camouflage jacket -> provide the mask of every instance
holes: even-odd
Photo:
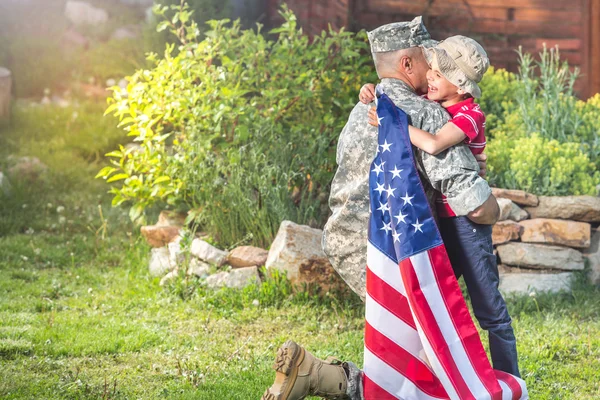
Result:
[[[324,229],[323,238],[323,248],[335,269],[350,287],[364,299],[365,290],[367,234],[369,215],[369,194],[368,189],[370,165],[376,153],[378,129],[368,124],[368,105],[358,103],[351,112],[349,119],[338,140],[337,155],[338,168],[332,182],[329,203],[332,213]],[[426,191],[431,204],[438,191],[443,193],[447,198],[449,204],[457,215],[466,215],[484,203],[492,192],[485,180],[478,176],[479,167],[467,145],[459,143],[434,157],[414,147],[415,159]],[[381,87],[394,103],[408,115],[409,124],[435,134],[449,119],[448,113],[438,104],[419,96],[404,82],[397,79],[385,78],[380,83]]]

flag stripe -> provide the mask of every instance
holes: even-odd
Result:
[[[446,393],[437,377],[436,377],[425,363],[408,352],[372,327],[368,322],[365,326],[365,346],[375,355],[404,376],[423,392],[431,396],[442,399],[447,397]]]
[[[408,286],[407,294],[409,293],[408,299],[415,317],[432,347],[434,355],[438,358],[443,369],[448,376],[460,399],[475,400],[476,398],[467,384],[460,371],[449,347],[456,346],[456,342],[452,341],[448,342],[442,331],[444,327],[440,326],[429,304],[427,297],[423,289],[420,285],[415,269],[431,268],[424,262],[424,258],[428,261],[427,253],[424,252],[407,259],[400,261],[400,267],[403,279]],[[431,288],[431,283],[427,282],[428,286],[427,289]],[[426,353],[430,359],[433,354]],[[412,266],[416,261],[417,265]]]
[[[364,374],[375,384],[387,392],[391,394],[396,398],[401,399],[439,400],[439,398],[431,396],[421,391],[409,380],[375,355],[367,348],[364,349],[365,359]],[[365,400],[373,400],[378,398],[365,391]]]
[[[438,315],[450,318],[453,328],[452,335],[456,335],[463,345],[457,347],[458,353],[452,352],[455,359],[465,358],[464,367],[460,369],[466,377],[473,373],[473,380],[481,383],[493,400],[501,400],[502,391],[494,374],[477,330],[472,319],[448,258],[447,252],[443,246],[439,246],[430,250],[428,256],[432,274],[426,278],[433,280],[439,290],[440,298],[446,306],[435,309],[439,311]]]
[[[382,280],[392,287],[397,291],[405,297],[406,293],[398,267],[396,262],[395,262],[385,255],[370,242],[369,241],[367,251],[367,264],[372,272],[378,276]]]
[[[523,394],[523,389],[521,384],[517,378],[512,375],[502,371],[494,370],[495,375],[499,380],[504,382],[508,385],[511,390],[513,394],[513,399],[520,399]]]
[[[367,276],[366,280],[367,288],[367,293],[379,304],[395,316],[411,327],[416,330],[416,328],[406,297],[402,295],[371,271],[368,265],[367,267]]]
[[[365,400],[397,400],[398,398],[381,388],[379,385],[374,382],[365,374],[363,377],[363,384],[365,395]]]
[[[423,348],[420,342],[419,336],[416,330],[403,322],[403,321],[395,317],[378,303],[367,293],[366,298],[366,321],[373,327],[410,353],[413,357],[421,358]]]

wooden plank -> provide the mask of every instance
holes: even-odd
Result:
[[[514,19],[518,21],[554,22],[566,22],[564,21],[581,23],[583,20],[583,16],[582,9],[562,10],[540,9],[519,9],[514,10]]]
[[[586,94],[590,95],[600,92],[600,0],[589,0],[590,5],[589,10],[590,19],[589,34],[589,85],[590,91]]]
[[[568,1],[562,0],[434,0],[431,6],[434,7],[443,4],[459,9],[471,8],[471,9],[491,7],[522,9],[539,9],[566,10],[581,9],[583,4],[583,0],[572,0]],[[384,12],[419,13],[426,9],[428,5],[428,0],[369,0],[367,5],[368,9],[374,12]]]
[[[541,36],[549,38],[566,38],[581,37],[582,32],[582,28],[581,24],[567,23],[545,24],[541,24],[531,21],[501,21],[486,19],[481,19],[474,22],[462,20],[450,17],[446,18],[440,17],[430,19],[428,27],[431,30],[442,29],[454,31],[458,34],[483,33],[509,35],[524,36]]]
[[[545,42],[547,48],[552,48],[558,46],[561,51],[572,51],[576,50],[579,51],[583,50],[583,43],[582,39],[568,38],[564,39],[550,38],[529,38],[525,39],[520,39],[519,43],[525,47],[530,48],[537,50],[542,50]]]

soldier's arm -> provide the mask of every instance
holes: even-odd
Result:
[[[435,156],[419,150],[424,171],[433,188],[445,195],[452,210],[459,216],[473,215],[476,220],[488,222],[497,218],[494,205],[495,199],[489,201],[491,190],[487,182],[478,175],[479,167],[473,155],[466,144],[458,144]],[[428,107],[420,111],[416,119],[421,122],[420,128],[426,131],[437,133],[443,126],[446,121],[444,111],[439,108]]]

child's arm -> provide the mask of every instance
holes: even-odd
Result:
[[[361,88],[359,95],[359,99],[362,103],[367,104],[371,103],[375,98],[375,85],[371,83],[364,84]]]
[[[420,149],[432,155],[437,155],[448,148],[460,143],[465,140],[466,136],[464,132],[454,124],[452,122],[448,122],[440,129],[436,135],[433,135],[421,129],[409,125],[409,132],[411,143]],[[379,125],[378,119],[375,106],[369,109],[369,124],[375,126]]]
[[[451,147],[464,141],[466,137],[465,133],[452,122],[448,122],[434,135],[430,134],[430,133],[410,125],[408,126],[411,143],[420,149],[432,155],[436,155]]]

